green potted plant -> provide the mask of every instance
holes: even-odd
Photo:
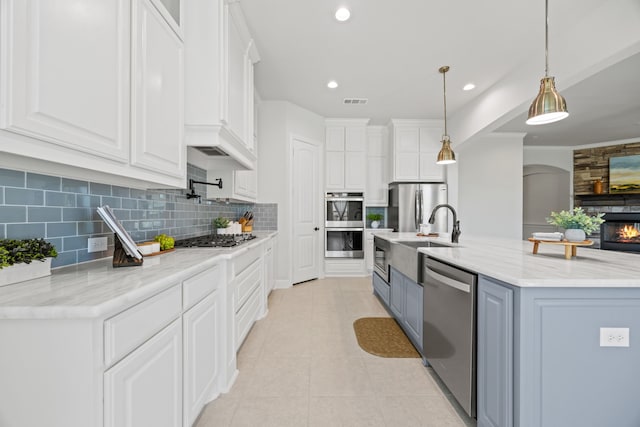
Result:
[[[574,242],[580,242],[585,240],[586,236],[597,230],[604,221],[602,217],[605,213],[600,213],[594,216],[590,216],[585,213],[581,207],[576,207],[571,211],[551,212],[550,218],[546,218],[548,223],[565,229],[565,237],[567,241]]]
[[[54,245],[41,238],[39,239],[26,239],[22,240],[10,239],[0,239],[0,286],[7,285],[44,276],[50,275],[51,263],[51,258],[56,257],[57,253]]]
[[[377,228],[380,226],[380,222],[383,218],[383,215],[378,213],[370,213],[366,215],[367,219],[371,221],[371,227],[373,228]]]
[[[213,230],[214,234],[218,234],[218,229],[226,229],[229,225],[230,224],[230,220],[224,217],[218,217],[213,220]]]

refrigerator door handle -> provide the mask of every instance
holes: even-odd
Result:
[[[420,188],[419,192],[420,196],[420,200],[419,215],[418,222],[417,231],[420,232],[420,226],[422,225],[423,221],[424,195],[424,190]]]
[[[416,207],[415,212],[416,210],[415,227],[418,232],[419,231],[422,220],[423,214],[423,190],[421,189],[417,189],[416,192]]]
[[[418,229],[419,227],[419,221],[420,201],[420,190],[416,188],[415,193],[415,208],[414,212],[415,228]]]

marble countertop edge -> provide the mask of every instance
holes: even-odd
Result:
[[[222,261],[233,259],[262,244],[267,240],[277,235],[277,231],[255,232],[257,238],[236,248],[179,248],[173,252],[152,257],[147,257],[141,266],[113,268],[111,257],[55,269],[50,276],[3,287],[0,287],[0,319],[63,319],[67,318],[82,319],[107,318],[143,301]]]

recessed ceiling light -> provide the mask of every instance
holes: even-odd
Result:
[[[331,89],[334,89],[338,87],[338,83],[336,81],[332,80],[327,83],[327,87]]]
[[[347,21],[350,17],[350,12],[347,8],[343,7],[341,7],[336,11],[335,16],[336,19],[341,22]]]
[[[475,84],[471,83],[467,83],[463,88],[464,91],[469,91],[474,89],[475,88]]]

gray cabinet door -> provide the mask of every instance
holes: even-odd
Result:
[[[478,284],[477,363],[477,420],[478,427],[505,427],[513,425],[513,305],[513,289],[502,284],[492,279],[480,276]]]
[[[405,295],[404,328],[407,333],[419,350],[422,351],[423,333],[423,286],[417,283],[408,278],[404,277],[405,283]]]
[[[404,313],[405,287],[405,281],[403,275],[395,269],[391,268],[389,306],[394,315],[400,322],[403,317]]]
[[[377,294],[387,307],[389,306],[389,293],[390,295],[389,285],[382,280],[376,273],[372,273],[372,281],[374,292]]]

